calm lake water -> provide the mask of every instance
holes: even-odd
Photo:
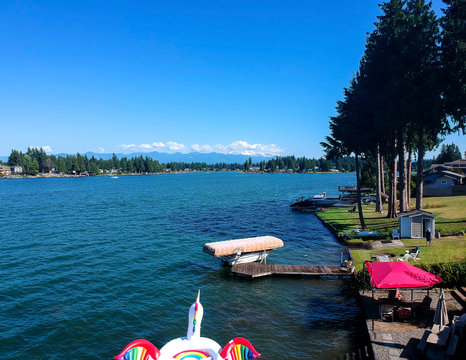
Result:
[[[299,196],[327,191],[328,195],[337,195],[337,186],[355,183],[354,174],[281,174],[194,173],[183,174],[135,176],[40,179],[0,179],[0,352],[9,359],[111,359],[132,340],[144,337],[159,348],[171,339],[186,335],[188,310],[200,287],[204,314],[202,336],[211,337],[223,346],[233,337],[242,336],[248,338],[265,359],[332,359],[354,348],[359,330],[359,311],[355,300],[351,295],[347,280],[266,278],[250,281],[231,277],[218,260],[202,252],[203,243],[271,234],[284,240],[285,246],[270,255],[268,263],[339,265],[340,245],[312,214],[303,214],[291,211],[288,205]]]

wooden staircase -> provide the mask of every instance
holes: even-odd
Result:
[[[452,297],[466,310],[466,287],[461,287],[463,288],[458,288],[457,290],[453,290],[451,293]]]

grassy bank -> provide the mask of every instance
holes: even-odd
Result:
[[[402,239],[402,243],[406,246],[398,248],[390,248],[370,250],[352,250],[353,258],[358,271],[362,270],[364,261],[372,261],[370,256],[374,255],[389,254],[391,261],[403,256],[406,250],[410,250],[418,246],[420,250],[419,258],[418,262],[410,261],[409,264],[432,264],[458,261],[465,258],[466,252],[466,238],[463,236],[452,236],[448,237],[443,237],[439,239],[433,239],[432,246],[426,246],[425,239]]]
[[[436,230],[440,230],[443,235],[463,235],[466,230],[466,196],[456,196],[454,197],[446,197],[424,198],[424,210],[432,213],[438,217],[436,220]],[[339,235],[344,235],[353,236],[355,230],[361,229],[358,212],[350,213],[347,208],[336,208],[318,212],[321,217],[335,227]],[[363,205],[363,210],[366,226],[369,230],[378,232],[383,236],[390,237],[393,229],[398,227],[398,219],[386,219],[386,213],[387,209],[385,204],[383,214],[375,213],[375,204]],[[352,241],[362,240],[355,237]]]
[[[373,250],[356,249],[352,251],[356,267],[359,272],[362,268],[364,261],[371,261],[371,256],[385,254],[389,255],[392,261],[402,256],[406,250],[410,250],[418,246],[420,250],[420,260],[416,262],[410,260],[410,263],[428,266],[432,264],[446,263],[464,260],[466,256],[466,196],[458,196],[454,197],[424,198],[424,209],[439,217],[436,220],[436,227],[442,234],[441,239],[433,239],[432,246],[427,247],[425,239],[401,239],[405,247],[395,248],[381,248]],[[354,231],[361,229],[358,213],[350,213],[347,208],[336,208],[319,212],[319,216],[328,222],[338,231],[338,235],[345,235],[349,238],[348,242],[355,244],[368,244],[372,240],[364,240],[356,236]],[[367,228],[372,231],[376,231],[386,238],[390,238],[393,229],[398,227],[398,219],[387,219],[385,214],[375,213],[375,205],[364,205],[363,210]]]

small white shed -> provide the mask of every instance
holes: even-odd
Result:
[[[428,227],[430,228],[433,239],[435,232],[435,220],[436,216],[431,213],[425,211],[419,210],[413,210],[405,212],[401,213],[398,213],[400,234],[402,238],[423,238]]]

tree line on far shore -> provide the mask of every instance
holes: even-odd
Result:
[[[96,175],[113,170],[117,170],[122,173],[154,173],[188,171],[245,171],[280,172],[289,170],[293,172],[326,172],[334,169],[343,172],[355,172],[355,159],[351,156],[330,160],[324,158],[316,159],[309,159],[305,157],[285,156],[253,163],[251,157],[242,164],[238,163],[224,163],[208,164],[204,162],[175,162],[161,163],[157,160],[147,156],[127,157],[118,158],[114,153],[111,159],[106,160],[92,156],[91,158],[81,154],[61,156],[47,155],[42,148],[28,148],[26,153],[16,150],[12,150],[8,158],[8,165],[13,166],[18,165],[22,167],[24,174],[33,175],[53,172],[67,174],[80,174],[87,173]]]
[[[360,159],[373,164],[376,180],[376,211],[382,211],[381,193],[388,187],[388,217],[395,217],[398,210],[402,212],[409,209],[412,157],[417,157],[416,209],[422,209],[424,157],[426,152],[438,146],[443,136],[455,132],[464,134],[466,122],[466,0],[444,0],[443,16],[438,20],[432,8],[432,3],[424,0],[390,0],[380,4],[382,12],[375,24],[375,30],[367,35],[365,51],[359,64],[359,69],[344,92],[344,99],[337,102],[336,115],[330,118],[330,135],[321,143],[327,154],[327,158],[354,155],[355,159],[357,184],[360,185]],[[365,227],[360,200],[358,206],[361,227]],[[387,177],[388,185],[383,181]]]

